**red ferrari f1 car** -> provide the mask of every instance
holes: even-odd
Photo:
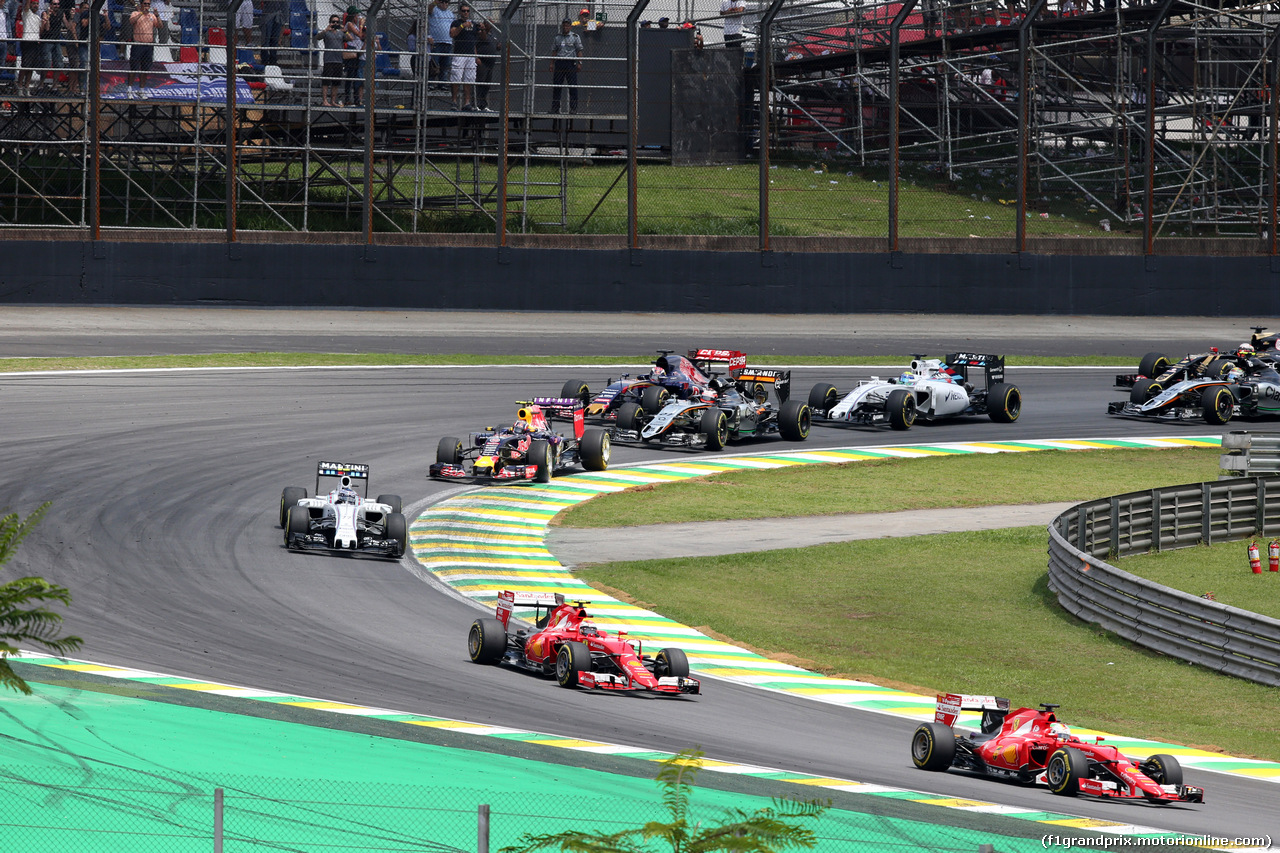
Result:
[[[623,691],[642,691],[659,694],[700,694],[700,681],[690,677],[686,654],[679,648],[663,648],[651,657],[643,654],[640,641],[626,638],[624,632],[609,633],[591,623],[583,602],[567,603],[561,594],[504,591],[499,595],[495,618],[477,618],[468,633],[468,649],[471,661],[481,664],[505,663],[543,675],[554,674],[560,686]],[[534,630],[511,625],[514,607],[533,608]]]
[[[1024,784],[1045,784],[1053,793],[1068,796],[1086,794],[1104,798],[1143,799],[1154,803],[1203,802],[1204,789],[1183,784],[1181,767],[1173,756],[1158,753],[1142,761],[1124,756],[1116,747],[1104,744],[1101,737],[1086,741],[1072,734],[1055,716],[1056,704],[1042,703],[1039,710],[1023,708],[1010,712],[1008,699],[991,696],[938,694],[935,722],[920,724],[911,739],[911,759],[920,770],[941,771],[953,767]],[[954,723],[962,710],[983,711],[979,733],[954,730]]]

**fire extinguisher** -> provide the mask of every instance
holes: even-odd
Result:
[[[1261,564],[1259,547],[1255,541],[1251,541],[1247,550],[1251,571],[1255,574],[1261,574]]]
[[[1280,539],[1273,539],[1269,544],[1269,570],[1272,572],[1280,572]]]

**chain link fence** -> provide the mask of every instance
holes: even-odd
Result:
[[[817,237],[816,249],[859,237],[867,249],[910,249],[1025,250],[1029,240],[1067,252],[1275,253],[1277,25],[1265,4],[1241,3],[1230,10],[1193,4],[1080,5],[1074,0],[920,0],[879,4],[752,0],[736,15],[693,0],[473,3],[469,7],[412,0],[373,0],[351,14],[338,0],[269,0],[258,7],[216,1],[94,0],[21,32],[0,6],[9,37],[0,70],[0,227],[86,230],[95,239],[190,232],[188,239],[267,240],[307,232],[329,241],[395,241],[419,234],[466,233],[501,244],[517,234],[608,235],[641,247],[671,236],[736,237],[725,246],[769,248],[772,237]]]

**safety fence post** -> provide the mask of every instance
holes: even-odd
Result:
[[[489,837],[490,805],[481,803],[478,807],[477,848],[477,853],[489,853]]]
[[[760,42],[757,58],[760,67],[759,98],[759,171],[758,188],[759,252],[769,252],[769,135],[769,120],[772,61],[772,24],[785,0],[771,0],[770,4],[762,17],[760,25]]]
[[[511,30],[512,20],[522,4],[522,0],[510,0],[500,15],[501,34],[503,39],[502,54],[500,113],[499,117],[500,125],[497,177],[498,185],[498,202],[495,229],[496,247],[501,248],[506,247],[507,237],[506,227],[508,194],[507,188],[510,100]],[[529,62],[535,62],[534,58],[531,54]]]
[[[889,159],[890,163],[889,196],[889,252],[898,252],[900,149],[900,29],[916,5],[917,0],[908,0],[900,8],[890,24],[890,69],[889,92],[890,146]]]
[[[365,59],[366,63],[364,87],[365,119],[364,184],[364,197],[362,209],[362,218],[366,244],[373,244],[373,182],[374,156],[376,60],[376,40],[377,36],[376,17],[385,0],[372,0],[365,16]],[[369,38],[371,27],[373,38]]]
[[[1030,100],[1033,92],[1030,83],[1030,30],[1034,21],[1046,4],[1047,0],[1036,0],[1020,24],[1018,33],[1019,91],[1019,116],[1017,182],[1017,204],[1015,228],[1016,252],[1025,252],[1026,242],[1027,190],[1029,179],[1029,136]]]
[[[225,65],[226,97],[225,123],[226,141],[225,167],[226,171],[226,198],[225,202],[226,230],[226,242],[231,243],[236,241],[236,199],[237,177],[236,126],[237,110],[236,88],[237,36],[235,17],[241,0],[228,0],[226,8],[226,61]]]
[[[224,810],[224,789],[215,787],[214,794],[213,847],[214,853],[223,853],[223,832]]]
[[[638,25],[639,19],[649,4],[649,0],[639,0],[629,13],[626,22],[627,117],[627,169],[628,245],[630,249],[638,249],[638,168],[637,157],[638,135]]]

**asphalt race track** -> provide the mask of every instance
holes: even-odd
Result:
[[[609,370],[586,368],[325,369],[0,376],[4,429],[0,506],[27,512],[43,499],[55,502],[47,518],[26,541],[9,568],[67,585],[75,594],[66,629],[85,638],[84,659],[342,701],[669,750],[701,745],[710,757],[1046,809],[1191,833],[1262,836],[1275,832],[1274,783],[1189,771],[1187,781],[1207,788],[1207,805],[1156,809],[1142,804],[1055,799],[1045,792],[951,774],[923,774],[910,766],[910,722],[708,680],[705,695],[689,701],[575,693],[513,670],[470,665],[465,652],[466,629],[479,612],[393,562],[286,553],[276,516],[282,486],[314,486],[315,462],[321,457],[372,464],[371,493],[399,493],[414,511],[456,488],[424,477],[438,438],[513,419],[514,400],[557,393],[564,379],[581,377],[599,385]],[[1125,396],[1110,387],[1111,369],[1018,369],[1008,376],[1024,392],[1024,415],[1012,426],[981,420],[915,428],[906,433],[814,427],[808,446],[840,446],[965,440],[1209,433],[1206,424],[1158,425],[1111,419],[1102,414],[1107,401]],[[797,390],[827,379],[840,386],[874,371],[816,368],[794,371]],[[671,456],[671,452],[615,447],[613,465]],[[147,351],[155,341],[143,335],[132,339],[134,351]],[[763,443],[731,446],[733,454],[774,446]],[[61,355],[62,341],[30,348]],[[94,349],[92,341],[81,339],[82,355]],[[1159,738],[1162,732],[1125,732]]]

